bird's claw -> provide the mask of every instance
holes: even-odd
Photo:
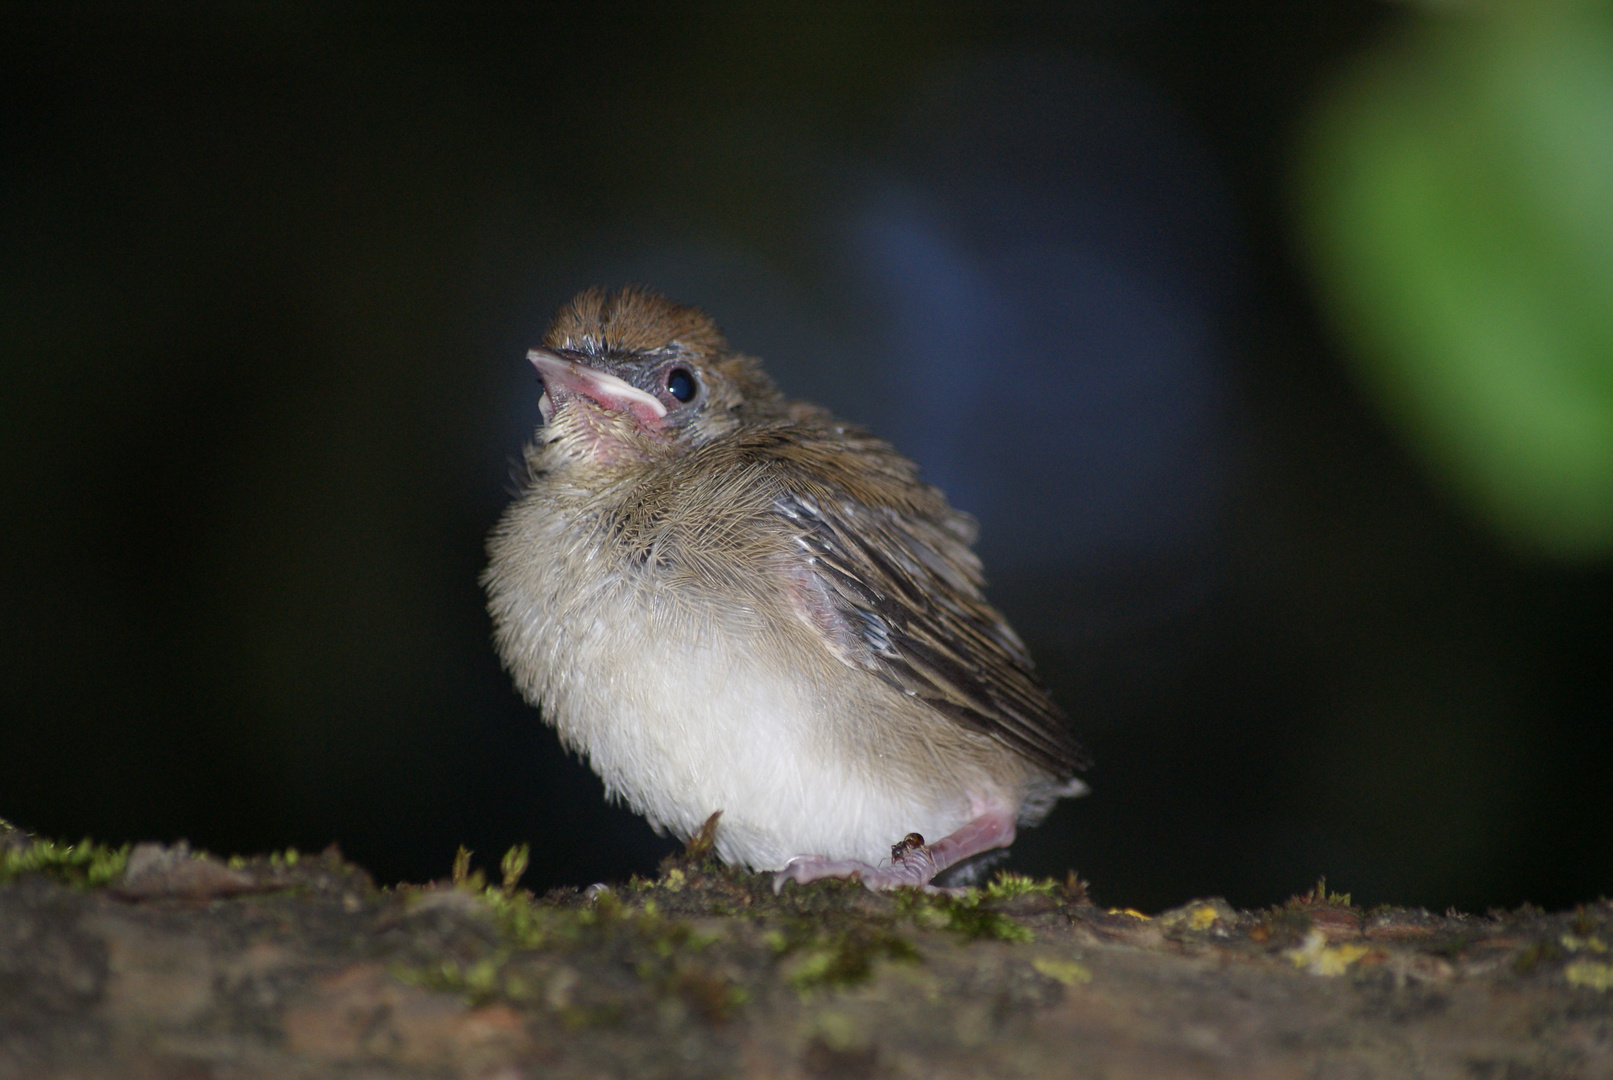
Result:
[[[874,866],[858,860],[834,859],[819,855],[804,855],[793,857],[774,875],[773,888],[778,894],[788,880],[803,884],[827,878],[858,879],[870,892],[905,887],[927,887],[940,869],[920,837],[920,844],[907,846],[903,854],[888,865]]]

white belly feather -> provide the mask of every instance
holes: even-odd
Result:
[[[878,761],[850,761],[845,741],[834,738],[856,706],[847,684],[862,677],[824,654],[817,669],[789,670],[761,658],[781,651],[753,646],[776,631],[745,610],[701,610],[667,596],[638,573],[604,575],[585,586],[561,564],[527,568],[513,592],[503,597],[514,617],[510,645],[529,653],[539,674],[525,687],[566,744],[585,755],[608,789],[655,825],[687,838],[715,811],[723,811],[716,842],[722,859],[775,870],[796,854],[818,854],[878,864],[906,832],[939,838],[962,826],[971,817],[967,798],[939,791],[915,792],[903,777],[881,773]]]

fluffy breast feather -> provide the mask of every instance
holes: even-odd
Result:
[[[990,739],[943,718],[922,700],[837,657],[791,593],[788,564],[807,565],[798,530],[777,511],[785,481],[767,461],[740,457],[692,492],[654,475],[624,488],[584,493],[541,481],[513,507],[493,538],[489,585],[499,649],[526,697],[539,705],[567,745],[586,755],[611,790],[659,826],[687,836],[714,810],[724,810],[719,852],[732,861],[769,868],[805,851],[876,862],[906,831],[945,836],[969,819],[969,794],[998,793],[1017,804],[1032,769]]]

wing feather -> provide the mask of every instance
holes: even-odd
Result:
[[[760,440],[752,448],[769,460],[779,484],[772,510],[790,529],[807,576],[821,602],[810,615],[826,632],[825,641],[843,663],[873,672],[891,685],[924,701],[949,720],[993,738],[1054,773],[1064,775],[1087,764],[1087,756],[1068,729],[1067,719],[1036,676],[1026,647],[982,596],[979,563],[970,548],[973,520],[949,507],[939,492],[917,480],[914,466],[881,441],[837,429],[803,439],[798,428],[791,439]]]

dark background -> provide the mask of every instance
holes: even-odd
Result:
[[[1206,893],[1266,904],[1327,878],[1362,903],[1565,906],[1613,890],[1610,573],[1521,560],[1473,525],[1420,473],[1351,380],[1312,307],[1288,227],[1287,160],[1296,127],[1328,78],[1406,13],[1369,3],[1092,3],[1083,5],[614,5],[589,12],[257,5],[13,8],[1,50],[0,467],[0,817],[57,838],[182,838],[224,853],[337,843],[384,882],[442,876],[460,842],[490,865],[511,842],[531,840],[535,888],[647,873],[669,844],[618,808],[512,691],[492,652],[479,586],[483,538],[508,498],[509,464],[537,421],[537,383],[522,358],[557,305],[582,286],[640,280],[705,307],[786,386],[889,434],[982,523],[987,576],[1097,760],[1092,792],[1020,839],[1011,865],[1035,873],[1077,868],[1103,902],[1154,909]]]

